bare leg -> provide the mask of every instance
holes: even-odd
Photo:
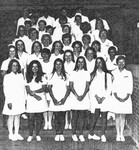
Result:
[[[13,128],[14,116],[13,115],[9,115],[7,122],[8,129],[9,133],[9,135],[13,135]]]
[[[48,111],[48,121],[49,129],[52,129],[52,122],[53,112],[52,111]]]
[[[48,128],[48,119],[47,115],[48,117],[48,112],[44,112],[43,114],[44,120],[44,130],[47,130]]]
[[[115,114],[115,123],[117,135],[116,140],[119,141],[120,139],[119,140],[120,136],[120,114]]]
[[[16,115],[14,121],[15,134],[18,134],[19,130],[20,122],[20,115]]]
[[[119,127],[121,127],[120,132],[120,136],[123,137],[123,135],[125,124],[125,114],[121,114],[120,117],[121,122],[121,126]]]

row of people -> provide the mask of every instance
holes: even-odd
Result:
[[[54,112],[54,120],[55,128],[56,132],[55,141],[65,141],[63,134],[65,123],[65,119],[66,111],[71,111],[72,113],[71,126],[72,124],[72,137],[73,141],[85,141],[83,134],[85,119],[86,112],[89,111],[91,112],[90,124],[88,139],[100,140],[100,137],[93,133],[97,122],[97,120],[100,114],[102,115],[102,130],[101,141],[106,142],[105,132],[107,124],[107,115],[108,111],[116,113],[116,128],[117,134],[116,141],[125,141],[123,134],[125,119],[125,114],[132,114],[132,107],[131,96],[133,88],[133,81],[131,72],[125,69],[125,56],[120,56],[116,59],[117,69],[111,72],[107,68],[105,60],[101,57],[96,58],[94,67],[92,72],[87,71],[87,65],[85,57],[79,56],[76,61],[71,72],[69,73],[65,71],[65,60],[68,64],[72,57],[72,51],[68,50],[64,55],[64,60],[58,58],[53,61],[52,69],[52,73],[48,76],[43,72],[43,68],[41,64],[38,60],[32,60],[29,64],[26,71],[25,78],[26,82],[24,84],[24,78],[21,72],[19,61],[13,58],[9,63],[7,73],[4,77],[4,85],[5,103],[3,111],[3,114],[9,115],[8,121],[9,139],[14,140],[23,140],[23,138],[18,132],[19,130],[20,114],[27,112],[28,114],[28,118],[29,136],[27,139],[28,143],[33,139],[34,121],[36,121],[36,137],[37,141],[41,140],[39,133],[41,128],[43,115],[44,112],[50,111]],[[15,133],[13,133],[13,122],[15,127]],[[77,134],[77,127],[78,125],[79,132]],[[25,107],[25,100],[27,100],[26,103],[26,110]],[[77,135],[78,135],[79,134],[79,140]],[[77,122],[80,121],[80,124]]]

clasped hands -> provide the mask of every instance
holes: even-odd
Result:
[[[40,96],[35,93],[35,91],[32,91],[30,95],[37,99],[39,101],[43,99],[40,97]]]
[[[65,99],[63,98],[59,101],[55,99],[54,101],[54,105],[58,105],[56,106],[60,105],[64,105],[65,101]]]
[[[98,103],[99,104],[100,104],[104,101],[105,97],[102,97],[102,98],[96,95],[95,97]]]

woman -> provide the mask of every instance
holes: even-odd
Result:
[[[4,77],[3,86],[4,88],[5,102],[3,110],[3,114],[6,115],[8,115],[8,120],[7,122],[9,134],[9,139],[13,141],[21,140],[25,139],[17,132],[19,132],[20,120],[20,115],[25,112],[25,88],[23,75],[21,72],[21,67],[18,61],[14,59],[12,59],[9,63],[7,73]],[[14,127],[14,131],[13,133],[13,129]]]
[[[69,86],[68,83],[68,77],[67,73],[66,73],[64,68],[64,64],[62,60],[63,59],[58,58],[54,61],[54,65],[51,78],[50,79],[48,85],[49,93],[52,99],[53,103],[50,103],[51,110],[53,110],[54,114],[54,120],[55,128],[56,132],[55,141],[64,141],[65,139],[63,135],[63,132],[65,124],[65,115],[67,110],[69,110],[68,106],[66,105],[68,96],[69,96],[70,92]]]
[[[102,142],[106,142],[105,132],[107,124],[107,113],[109,110],[108,105],[109,107],[111,95],[112,76],[111,72],[108,70],[107,69],[104,59],[101,57],[96,58],[95,67],[92,73],[91,74],[90,90],[89,90],[91,109],[90,107],[91,111],[90,126],[89,132],[88,139],[100,140],[100,137],[95,134],[94,135],[94,130],[96,126],[96,124],[100,114],[101,114],[102,118],[102,131],[101,140]]]
[[[88,47],[86,50],[84,56],[85,54],[87,66],[87,70],[91,73],[94,69],[96,57],[96,52],[94,48]]]
[[[27,82],[26,84],[27,96],[27,107],[26,111],[28,114],[28,121],[29,135],[27,139],[28,142],[31,142],[33,138],[34,123],[35,125],[36,123],[36,139],[37,141],[41,141],[41,138],[39,134],[42,126],[43,116],[43,112],[46,112],[47,110],[47,102],[45,98],[45,87],[47,83],[47,81],[42,70],[42,68],[40,62],[36,60],[32,60],[34,61],[31,61],[27,68],[26,78]]]
[[[72,137],[73,141],[78,141],[77,134],[77,125],[79,129],[79,139],[81,142],[85,141],[85,139],[83,135],[84,126],[86,121],[86,111],[89,110],[89,97],[88,92],[89,88],[90,74],[87,70],[85,58],[83,56],[79,56],[77,59],[73,73],[72,72],[71,77],[69,83],[71,90],[73,94],[70,95],[71,104],[72,116]]]
[[[110,111],[115,113],[116,129],[117,132],[116,141],[125,141],[125,139],[123,133],[125,125],[125,118],[126,114],[132,114],[132,103],[131,96],[133,89],[133,80],[132,73],[129,71],[125,69],[126,64],[126,60],[124,56],[118,56],[118,58],[116,60],[117,66],[118,64],[118,69],[114,70],[113,73],[114,77],[113,86],[113,92],[112,90],[113,95],[113,99],[111,107],[112,111]]]
[[[45,34],[47,33],[43,34],[41,40],[42,46],[43,48],[47,48],[51,50],[52,46],[52,38],[50,34]]]

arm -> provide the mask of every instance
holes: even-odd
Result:
[[[64,99],[63,97],[59,103],[62,105],[64,104],[71,91],[69,86],[67,86],[67,90],[65,94]]]
[[[78,100],[79,95],[78,97],[78,95],[74,88],[73,84],[74,83],[70,81],[69,84],[70,88],[72,92],[75,96]]]
[[[59,103],[54,96],[52,89],[52,85],[48,85],[49,93],[55,105],[59,105]]]
[[[45,92],[45,86],[47,85],[42,85],[42,88],[39,89],[32,92],[38,93],[42,93]]]

